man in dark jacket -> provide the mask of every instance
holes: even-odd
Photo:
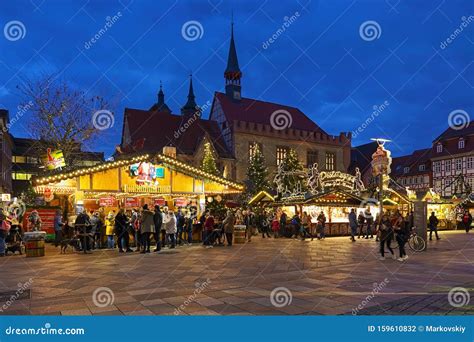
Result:
[[[133,252],[129,247],[129,220],[125,213],[123,208],[121,208],[115,218],[115,230],[117,237],[117,243],[120,253],[124,253],[124,248],[127,253]]]
[[[155,227],[155,234],[156,248],[153,252],[159,252],[161,249],[161,235],[160,237],[163,221],[163,215],[158,205],[155,205],[155,209],[153,218]]]
[[[437,217],[435,216],[435,212],[432,212],[430,217],[429,218],[429,219],[430,237],[429,235],[430,242],[432,239],[432,233],[435,232],[436,238],[438,241],[440,238],[438,235],[437,227],[439,223],[439,221]]]
[[[76,232],[81,238],[81,247],[84,252],[85,253],[91,249],[91,238],[90,234],[92,229],[89,217],[85,212],[80,212],[76,218],[74,225]]]
[[[177,226],[177,244],[180,245],[182,244],[183,240],[183,235],[185,227],[186,220],[184,215],[182,209],[178,209],[177,216],[176,214]]]

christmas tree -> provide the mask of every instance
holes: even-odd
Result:
[[[219,173],[213,151],[210,142],[206,142],[204,145],[204,152],[203,159],[201,165],[201,169],[206,172],[216,175],[219,175]]]
[[[254,153],[250,160],[247,172],[247,181],[246,185],[247,195],[250,197],[263,190],[268,191],[269,187],[268,176],[268,170],[265,165],[265,161],[264,156],[257,144]]]
[[[282,163],[281,169],[284,173],[281,178],[283,189],[287,190],[291,193],[300,192],[304,192],[306,188],[306,183],[304,177],[304,169],[298,158],[297,152],[293,149],[289,149]]]

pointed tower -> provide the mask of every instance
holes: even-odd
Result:
[[[162,83],[160,80],[160,88],[158,94],[158,102],[151,107],[150,110],[154,111],[155,110],[157,111],[171,113],[171,112],[170,108],[166,105],[165,100],[165,96],[162,87]]]
[[[233,31],[234,24],[232,20],[231,29],[231,36],[229,52],[228,57],[227,66],[224,73],[225,81],[225,85],[226,95],[230,98],[235,101],[240,101],[241,97],[241,80],[242,74],[239,67],[237,55],[234,38],[234,29]]]
[[[192,73],[190,76],[189,92],[188,90],[187,102],[181,109],[181,113],[183,117],[192,117],[200,110],[195,101],[195,97],[193,88],[192,77]]]

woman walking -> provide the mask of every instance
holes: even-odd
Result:
[[[151,241],[150,236],[155,232],[154,219],[154,212],[150,211],[147,204],[145,204],[142,211],[141,216],[141,227],[142,245],[142,249],[141,254],[150,253],[150,247]]]
[[[382,220],[379,228],[380,230],[380,251],[381,255],[380,260],[385,260],[385,245],[386,245],[392,255],[392,259],[396,259],[396,256],[393,250],[390,245],[393,238],[393,231],[389,216],[385,213],[384,213],[382,217]]]

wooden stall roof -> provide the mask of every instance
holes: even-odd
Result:
[[[54,173],[48,176],[39,177],[35,177],[31,180],[35,186],[50,184],[77,177],[107,170],[114,168],[128,166],[135,163],[147,161],[150,162],[160,162],[175,170],[196,178],[214,182],[231,187],[239,191],[243,191],[244,185],[219,176],[214,175],[201,170],[191,165],[166,155],[158,154],[152,156],[148,154],[138,155],[127,159],[120,159],[115,161],[111,161],[84,168]]]

